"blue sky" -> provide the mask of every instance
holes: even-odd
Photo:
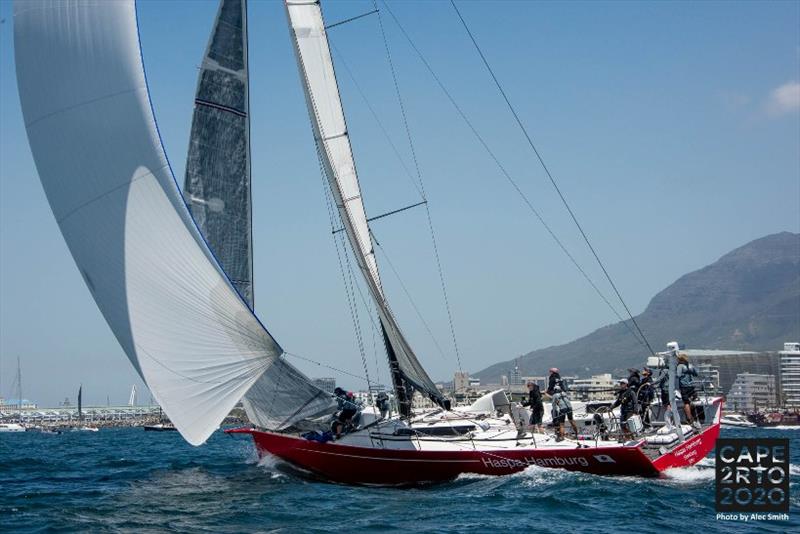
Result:
[[[634,313],[640,313],[653,295],[685,273],[707,265],[737,246],[771,233],[800,230],[800,2],[497,3],[460,2],[461,10],[548,164]],[[616,320],[521,202],[407,46],[387,13],[383,18],[431,208],[464,370],[476,370],[534,349],[562,343]],[[282,7],[279,2],[253,1],[250,6],[251,102],[257,312],[286,350],[359,374],[363,372],[333,244],[320,174]],[[86,403],[125,402],[136,375],[103,320],[74,265],[47,204],[29,150],[19,107],[14,69],[12,4],[0,2],[0,231],[0,395],[10,396],[17,355],[22,359],[24,395],[48,406],[75,394],[82,381]],[[460,104],[543,216],[607,295],[611,293],[488,76],[448,2],[395,2],[389,4]],[[419,197],[344,67],[346,62],[410,169],[412,165],[375,14],[329,32],[368,214],[372,216],[419,201]],[[216,2],[159,2],[141,1],[138,8],[145,64],[160,130],[178,182],[182,182],[197,71],[216,9]],[[433,379],[449,379],[457,368],[424,212],[417,208],[375,223],[373,229],[444,352],[440,355],[381,251],[377,254],[391,303]],[[323,2],[329,24],[371,10],[371,1]],[[361,310],[370,378],[387,382],[382,353],[376,353],[368,320]],[[337,375],[328,369],[293,361],[312,376]],[[349,388],[364,385],[353,379],[336,377]]]

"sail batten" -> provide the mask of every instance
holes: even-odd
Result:
[[[406,397],[406,386],[413,387],[443,406],[447,403],[420,363],[401,331],[385,299],[367,219],[335,73],[319,2],[304,0],[285,0],[285,4],[301,79],[305,94],[318,154],[345,232],[359,268],[363,274],[370,294],[375,303],[387,345],[387,353],[398,398],[404,397],[410,401],[410,391]]]

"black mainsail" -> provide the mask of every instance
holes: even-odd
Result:
[[[214,255],[246,304],[254,310],[252,235],[248,48],[247,43],[247,6],[245,0],[221,0],[199,75],[186,169],[184,196],[194,218]],[[305,376],[281,357],[271,362],[267,369],[243,397],[243,405],[251,421],[262,427],[277,430],[283,429],[305,419],[332,412],[335,406],[329,394],[318,388]]]
[[[223,0],[220,5],[207,49],[201,65],[195,100],[183,193],[187,204],[204,237],[236,289],[251,309],[253,308],[253,288],[250,167],[249,112],[246,4],[243,0]]]

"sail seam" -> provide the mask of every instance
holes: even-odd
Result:
[[[42,121],[53,117],[65,112],[74,110],[78,108],[98,102],[103,100],[110,99],[147,89],[146,86],[140,86],[135,88],[105,95],[75,104],[69,106],[49,113],[37,118],[30,122],[26,123],[26,127],[32,127]]]
[[[195,104],[199,105],[213,108],[232,113],[241,117],[245,118],[247,117],[247,113],[238,109],[221,104],[201,99],[195,99]]]
[[[193,382],[203,384],[224,384],[231,380],[220,380],[216,381],[206,380],[201,380],[193,378],[171,368],[165,364],[159,359],[153,356],[138,343],[134,343],[137,353],[141,353],[168,371],[176,375]],[[243,374],[248,375],[256,374],[260,376],[272,363],[272,362],[280,356],[264,356],[262,357],[254,357],[241,360],[244,364],[250,361],[260,362],[265,359],[265,363],[261,364],[255,369]]]
[[[62,216],[56,219],[59,224],[65,221],[73,215],[87,206],[108,196],[144,178],[151,177],[155,178],[154,172],[149,170],[140,176],[126,181],[84,202],[66,213]],[[168,167],[168,165],[164,165],[157,170],[161,170]]]

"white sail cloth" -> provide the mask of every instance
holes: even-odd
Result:
[[[51,208],[76,263],[102,313],[128,357],[185,439],[196,446],[204,442],[260,375],[280,358],[282,350],[244,303],[209,250],[185,206],[163,151],[149,101],[139,44],[134,1],[55,1],[39,0],[15,4],[15,54],[20,99],[32,153]]]
[[[294,39],[295,51],[320,159],[326,175],[346,233],[357,262],[377,307],[379,316],[403,377],[416,388],[437,400],[444,399],[420,363],[400,330],[384,296],[382,288],[346,125],[320,5],[317,0],[285,0],[289,22]]]

